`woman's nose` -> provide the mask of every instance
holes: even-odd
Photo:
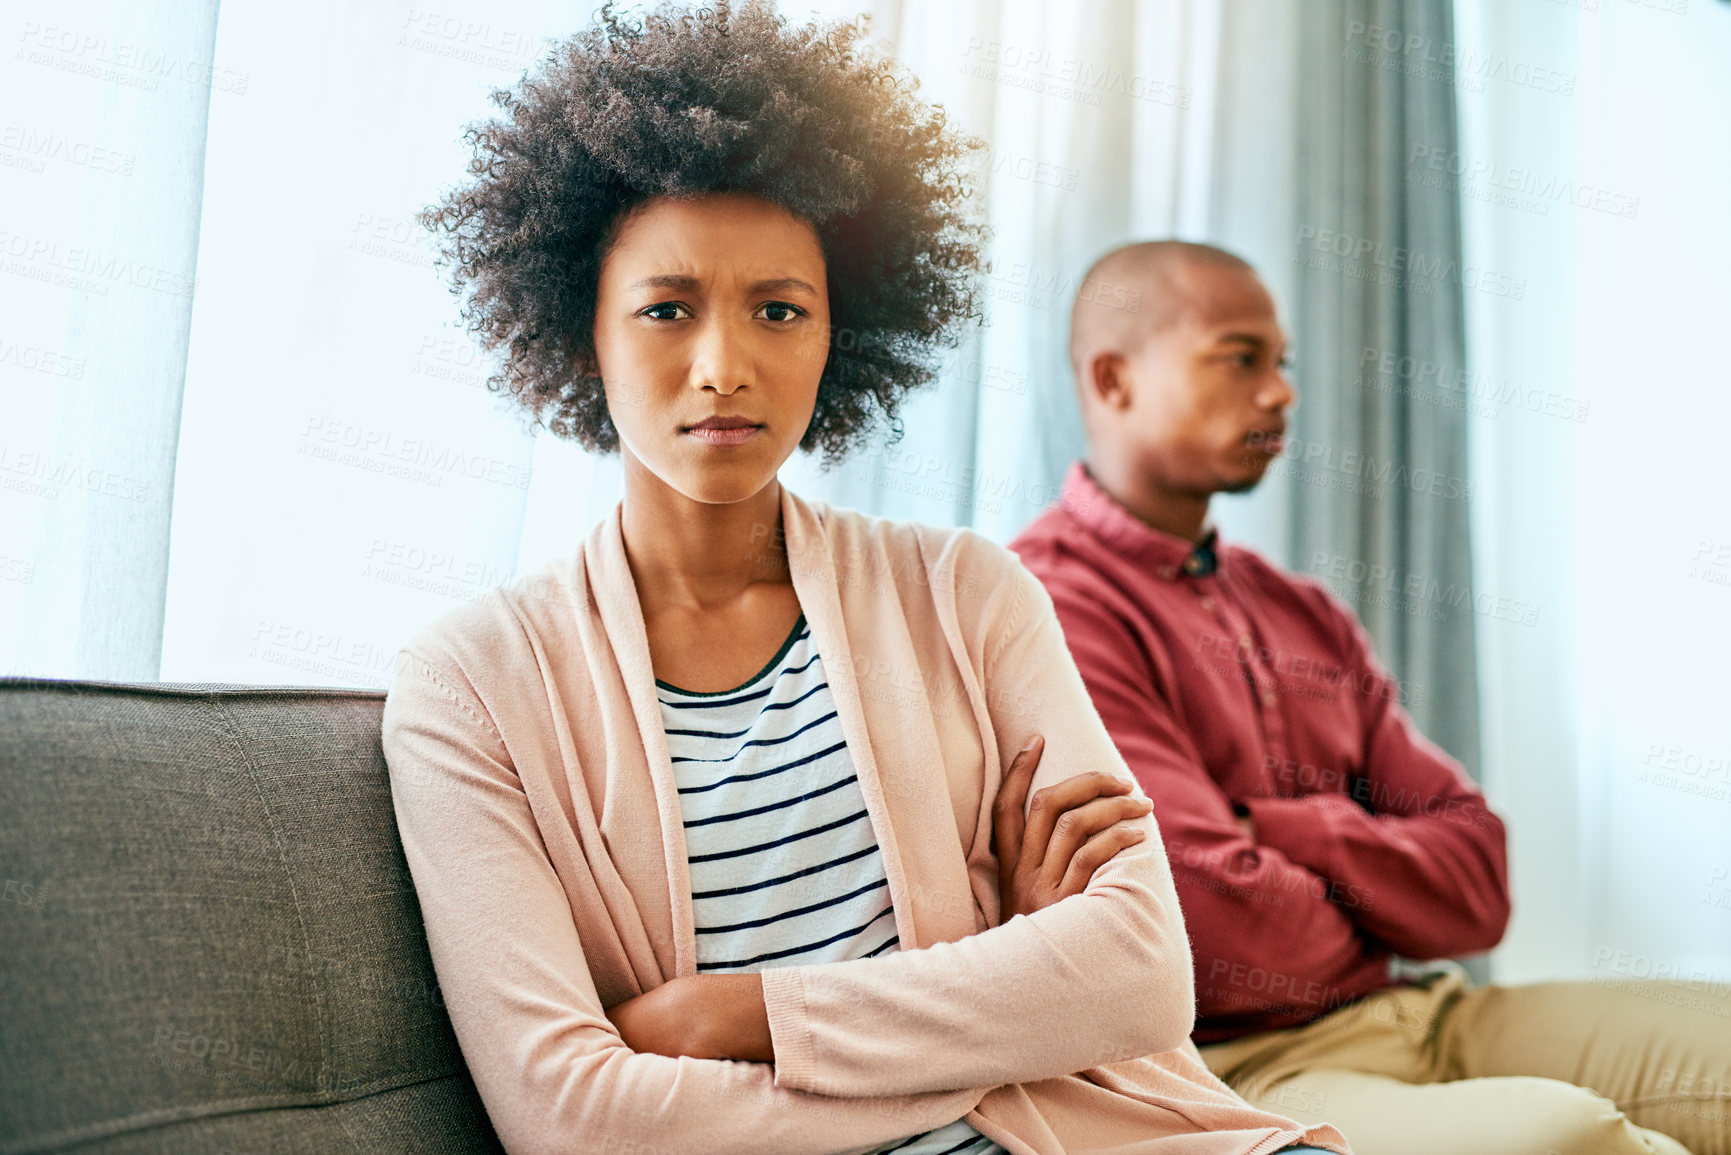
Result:
[[[730,322],[716,317],[705,322],[697,337],[690,374],[690,383],[699,390],[711,389],[722,395],[729,395],[750,381],[750,364],[745,341]]]

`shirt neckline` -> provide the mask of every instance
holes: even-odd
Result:
[[[1118,553],[1148,566],[1157,577],[1168,580],[1212,576],[1225,567],[1226,561],[1216,527],[1208,526],[1201,541],[1196,543],[1156,529],[1138,518],[1099,485],[1081,459],[1072,463],[1062,487],[1062,505],[1074,519]]]
[[[701,699],[718,697],[737,693],[750,687],[761,680],[779,666],[798,639],[806,623],[806,616],[802,609],[789,633],[776,653],[762,668],[740,685],[729,689],[707,692],[689,690],[655,678],[655,686],[683,696]]]

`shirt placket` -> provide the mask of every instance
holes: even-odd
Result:
[[[1251,696],[1266,756],[1258,761],[1259,767],[1285,762],[1288,753],[1287,729],[1281,705],[1280,684],[1267,659],[1266,649],[1223,574],[1187,577],[1186,581],[1197,594],[1200,607],[1219,623],[1225,635],[1233,639],[1233,654],[1244,676],[1246,689]],[[1272,775],[1262,768],[1262,776],[1271,793],[1279,793]]]

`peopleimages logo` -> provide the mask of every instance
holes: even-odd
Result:
[[[110,285],[121,284],[175,296],[192,297],[196,287],[195,275],[160,267],[109,251],[83,247],[64,246],[56,239],[22,234],[0,230],[0,256],[5,257],[4,272],[105,296]]]
[[[1470,480],[1422,467],[1414,469],[1393,459],[1289,436],[1282,439],[1280,455],[1270,469],[1272,475],[1288,474],[1300,480],[1314,481],[1318,475],[1337,475],[1353,481],[1355,485],[1334,487],[1379,497],[1392,487],[1453,499],[1471,499],[1475,490]],[[1248,440],[1253,447],[1264,439],[1254,435]]]
[[[1421,400],[1433,400],[1453,408],[1467,409],[1472,402],[1471,411],[1492,418],[1505,409],[1518,409],[1579,422],[1587,420],[1590,402],[1552,391],[1521,388],[1465,368],[1451,367],[1420,357],[1364,345],[1361,351],[1359,385],[1375,391],[1388,391],[1394,382],[1401,382],[1405,394]]]
[[[451,446],[416,438],[400,437],[394,432],[316,416],[308,419],[299,453],[315,458],[436,485],[446,477],[455,475],[516,488],[528,488],[532,469]]]
[[[1449,188],[1469,196],[1476,185],[1531,198],[1542,216],[1550,204],[1563,204],[1632,220],[1638,213],[1641,199],[1588,183],[1570,180],[1553,174],[1543,174],[1534,168],[1465,157],[1462,153],[1414,142],[1408,154],[1409,181],[1420,175],[1409,170],[1421,169],[1429,173],[1459,179]],[[1518,200],[1510,200],[1509,207],[1525,208]]]
[[[1433,293],[1435,284],[1457,284],[1461,287],[1515,300],[1524,299],[1527,286],[1526,278],[1461,263],[1452,257],[1391,244],[1376,239],[1310,225],[1300,226],[1295,244],[1299,252],[1296,258],[1308,266],[1360,279],[1405,287],[1419,294]]]
[[[1396,28],[1349,19],[1342,54],[1358,63],[1373,64],[1436,79],[1451,79],[1458,85],[1479,92],[1487,79],[1563,96],[1574,95],[1578,75],[1513,59],[1503,54],[1482,52],[1469,48],[1460,51],[1453,42]]]
[[[130,176],[134,169],[137,154],[112,149],[50,131],[41,131],[16,123],[10,123],[0,129],[0,151],[19,154],[28,161],[32,171],[42,171],[47,161],[54,161],[94,171]]]
[[[1422,612],[1435,620],[1446,620],[1447,609],[1466,609],[1483,616],[1526,626],[1536,625],[1540,609],[1536,603],[1474,591],[1469,583],[1446,582],[1430,576],[1400,570],[1392,566],[1315,551],[1308,570],[1334,585],[1337,590],[1359,605],[1380,605],[1414,614]]]
[[[0,487],[55,499],[68,490],[79,490],[130,501],[143,502],[151,497],[147,484],[117,472],[101,468],[79,458],[54,456],[43,452],[30,450],[20,451],[9,445],[0,444]]]
[[[217,92],[245,95],[251,74],[215,65],[200,56],[185,56],[135,41],[111,40],[108,36],[26,21],[17,39],[20,45],[13,59],[150,91],[157,91],[159,79],[176,80]]]
[[[1188,109],[1193,95],[1189,87],[1144,76],[1114,66],[1056,54],[1046,47],[1029,47],[1002,41],[970,36],[957,72],[979,79],[993,80],[1003,85],[1028,89],[1058,99],[1067,99],[1091,106],[1102,104],[1102,93],[1125,97],[1179,109]]]

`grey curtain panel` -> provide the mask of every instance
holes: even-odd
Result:
[[[1292,446],[1276,467],[1291,478],[1291,560],[1356,607],[1384,663],[1405,682],[1404,702],[1422,731],[1478,775],[1480,748],[1475,631],[1476,614],[1523,612],[1472,589],[1463,301],[1466,290],[1512,294],[1523,287],[1463,262],[1459,204],[1448,170],[1458,151],[1455,96],[1456,62],[1451,5],[1433,0],[1314,0],[1304,5],[1298,40],[1297,157],[1292,316],[1301,404],[1294,414]]]

